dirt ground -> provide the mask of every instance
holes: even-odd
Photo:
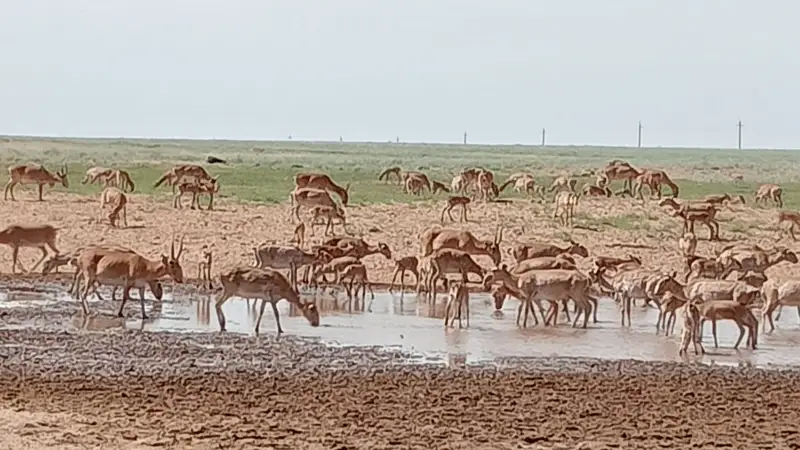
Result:
[[[800,412],[800,396],[794,387],[799,373],[658,363],[550,359],[508,361],[502,366],[440,367],[403,364],[402,355],[370,349],[335,349],[288,336],[253,338],[215,334],[181,335],[128,331],[107,333],[69,333],[26,330],[0,333],[0,443],[6,448],[245,448],[379,449],[386,448],[457,448],[461,449],[574,448],[796,448],[800,441],[795,419]]]
[[[293,235],[294,224],[289,220],[289,204],[273,205],[240,204],[224,198],[216,201],[216,211],[175,210],[165,198],[156,199],[151,196],[132,195],[128,211],[129,229],[115,229],[97,221],[98,197],[46,192],[46,202],[32,201],[34,193],[24,190],[17,194],[18,202],[0,202],[1,227],[11,224],[51,224],[59,228],[58,246],[62,252],[91,243],[115,244],[130,247],[154,258],[167,251],[172,232],[185,235],[184,274],[191,278],[197,276],[197,265],[201,258],[201,249],[205,244],[214,251],[214,273],[253,262],[253,248],[262,243],[288,244]],[[643,204],[628,198],[596,199],[583,199],[576,211],[578,228],[570,229],[557,226],[551,217],[552,205],[518,199],[508,204],[476,204],[471,207],[468,224],[445,224],[471,230],[478,238],[491,239],[499,225],[503,227],[504,262],[511,263],[510,248],[515,242],[538,241],[566,244],[566,239],[571,238],[585,245],[592,255],[623,256],[632,253],[640,257],[646,265],[681,271],[683,266],[677,244],[682,224],[662,211],[654,201]],[[348,232],[360,236],[371,243],[385,242],[391,247],[394,257],[418,254],[419,235],[430,226],[439,222],[443,201],[430,203],[353,206],[348,208]],[[727,242],[711,243],[707,241],[707,230],[698,225],[698,254],[711,254],[713,250],[734,241],[748,241],[770,247],[780,244],[793,248],[793,244],[775,224],[775,210],[737,205],[733,209],[720,212],[721,235]],[[395,263],[378,254],[365,258],[372,282],[390,282]],[[784,278],[790,275],[792,267],[784,262],[766,272],[770,277]],[[10,250],[0,252],[0,272],[10,272]],[[38,256],[38,250],[26,249],[21,252],[24,264],[28,267]],[[309,243],[319,243],[322,238],[321,226],[314,236],[306,236]],[[478,262],[488,269],[492,264],[488,257],[477,257]],[[342,227],[336,226],[336,233],[342,233]]]

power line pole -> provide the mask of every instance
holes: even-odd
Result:
[[[741,120],[739,120],[737,125],[738,129],[738,149],[741,150],[742,148],[742,130],[743,124]]]
[[[467,145],[467,133],[465,130],[463,138],[463,144],[466,145]]]
[[[542,129],[541,138],[541,146],[545,146],[546,136],[546,129],[544,128]]]
[[[640,148],[641,148],[642,140],[642,131],[643,127],[641,121],[639,121],[638,124],[638,134],[637,147]]]

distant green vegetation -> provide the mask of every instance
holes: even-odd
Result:
[[[462,167],[479,166],[493,170],[501,181],[510,173],[523,171],[532,172],[540,183],[548,185],[554,176],[568,174],[576,176],[588,169],[601,167],[611,159],[629,160],[636,167],[665,169],[681,187],[680,198],[698,198],[707,194],[727,192],[744,195],[749,203],[757,186],[765,182],[778,182],[783,186],[787,208],[800,209],[800,152],[775,150],[644,149],[591,147],[488,146],[431,144],[274,142],[28,138],[0,137],[0,163],[7,165],[32,162],[41,163],[53,169],[68,162],[70,171],[70,192],[85,194],[96,193],[99,188],[80,185],[80,180],[88,167],[95,165],[127,169],[141,193],[154,193],[152,185],[166,169],[178,161],[204,164],[211,173],[219,176],[223,195],[246,201],[273,203],[286,201],[293,184],[293,174],[303,171],[325,171],[342,184],[350,183],[353,204],[406,202],[430,199],[403,195],[397,185],[379,182],[376,177],[385,167],[398,166],[404,169],[425,171],[434,179],[447,183]],[[227,160],[230,165],[205,165],[205,159],[210,154]],[[741,174],[746,182],[733,183],[732,174]],[[161,187],[157,192],[164,196],[170,189]],[[578,183],[593,182],[593,178],[586,178]]]

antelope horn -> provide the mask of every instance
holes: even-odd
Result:
[[[179,246],[177,255],[174,259],[179,260],[183,252],[184,248],[184,239],[185,235],[182,234],[179,242]]]
[[[175,245],[174,232],[171,236],[170,253],[170,259],[175,259]]]

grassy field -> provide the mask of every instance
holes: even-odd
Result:
[[[287,201],[294,174],[301,171],[326,171],[341,183],[351,183],[352,204],[408,202],[430,199],[404,195],[396,185],[377,182],[377,175],[384,168],[397,165],[405,169],[423,170],[435,179],[447,183],[464,166],[481,166],[493,170],[500,179],[513,172],[526,171],[533,172],[539,182],[548,183],[555,176],[580,174],[583,170],[600,167],[612,159],[624,159],[641,168],[660,168],[666,170],[680,186],[682,198],[695,198],[711,193],[731,192],[744,195],[750,200],[755,189],[760,183],[775,182],[783,185],[787,207],[800,210],[800,153],[783,150],[649,149],[595,147],[482,146],[478,145],[311,142],[287,141],[229,141],[77,139],[1,137],[0,142],[0,163],[7,165],[34,162],[54,169],[62,163],[68,163],[71,175],[69,192],[85,194],[96,193],[99,188],[80,185],[79,181],[88,167],[96,165],[127,169],[137,184],[137,192],[154,193],[152,185],[166,169],[177,162],[203,163],[209,154],[228,160],[229,166],[206,166],[212,174],[219,175],[224,196],[252,202],[277,203]],[[745,182],[733,183],[731,174],[742,174]],[[168,189],[162,188],[156,194],[167,196]]]

